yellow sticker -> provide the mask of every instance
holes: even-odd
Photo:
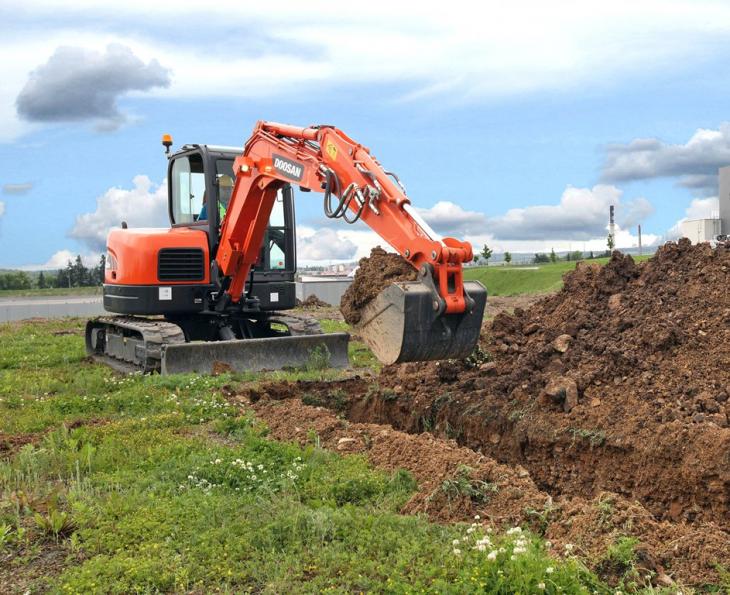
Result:
[[[329,141],[326,144],[326,151],[332,160],[336,160],[338,151],[337,147],[333,142]]]

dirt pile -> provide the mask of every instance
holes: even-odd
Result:
[[[352,283],[345,292],[341,300],[340,309],[345,321],[352,325],[359,323],[361,309],[376,297],[390,283],[401,281],[414,281],[417,277],[417,271],[404,259],[399,254],[389,253],[379,247],[374,247],[371,252],[370,256],[360,259],[359,266]]]
[[[555,494],[570,493],[591,497],[606,489],[640,500],[656,517],[691,521],[702,519],[730,524],[730,398],[730,302],[726,293],[730,276],[730,250],[681,242],[662,247],[654,258],[637,266],[630,257],[616,253],[605,267],[582,265],[566,277],[564,289],[515,314],[500,314],[493,320],[482,347],[490,361],[403,365],[385,369],[379,380],[382,390],[396,392],[397,399],[369,398],[357,404],[358,420],[387,421],[406,431],[459,431],[459,442],[496,457],[500,462],[525,464],[538,484]]]
[[[323,301],[313,294],[308,296],[308,297],[301,301],[297,299],[297,305],[302,308],[307,309],[327,308],[331,305]]]

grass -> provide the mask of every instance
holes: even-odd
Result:
[[[498,296],[511,296],[523,294],[531,294],[546,293],[559,290],[562,286],[562,278],[565,273],[574,269],[576,265],[575,261],[567,262],[562,262],[530,266],[470,267],[464,269],[464,280],[477,280],[483,283],[488,289],[489,295]],[[593,262],[603,264],[607,263],[609,258],[600,258],[585,262]],[[650,258],[650,256],[634,257],[634,260],[641,261]]]
[[[101,295],[102,291],[101,285],[91,287],[52,288],[40,289],[36,288],[20,290],[0,290],[0,298],[33,297],[73,296]]]
[[[525,533],[488,535],[481,526],[441,525],[397,513],[417,486],[405,471],[386,473],[371,468],[361,456],[339,456],[312,445],[305,447],[268,440],[266,428],[248,413],[233,408],[223,397],[223,387],[262,379],[254,376],[122,376],[85,360],[80,320],[0,324],[0,439],[28,442],[0,460],[0,575],[4,591],[78,593],[181,592],[381,592],[402,593],[535,592],[542,582],[547,592],[581,593],[607,589],[575,559],[554,560],[542,539]],[[312,372],[289,373],[288,378],[310,377]],[[55,551],[57,564],[47,563]]]

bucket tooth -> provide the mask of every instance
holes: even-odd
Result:
[[[434,291],[422,282],[406,282],[394,283],[387,287],[361,311],[361,321],[357,327],[357,332],[381,362],[387,364],[415,361],[464,358],[470,355],[478,343],[487,295],[486,289],[481,283],[475,281],[464,283],[464,291],[473,302],[471,309],[459,314],[439,314],[434,309]]]

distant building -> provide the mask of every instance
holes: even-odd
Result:
[[[703,219],[687,220],[681,223],[680,229],[682,237],[690,239],[693,244],[714,241],[720,233],[721,225],[721,220],[718,218]]]

